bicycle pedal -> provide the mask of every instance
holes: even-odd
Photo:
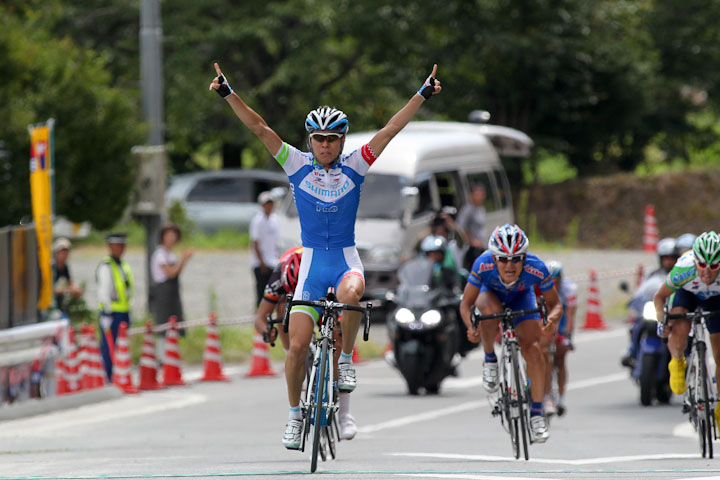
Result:
[[[682,413],[685,414],[689,413],[691,410],[691,406],[687,404],[683,404],[682,407]]]

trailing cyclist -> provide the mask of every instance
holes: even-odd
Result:
[[[691,250],[681,256],[668,275],[665,283],[659,288],[654,297],[654,301],[658,322],[663,323],[663,311],[666,300],[670,298],[669,306],[671,314],[687,313],[699,307],[708,311],[720,311],[720,237],[713,230],[702,234],[696,238]],[[663,335],[668,337],[668,345],[672,358],[668,366],[670,377],[670,387],[674,394],[683,394],[686,388],[685,377],[686,361],[684,355],[691,326],[689,319],[674,319],[668,321],[667,328],[663,328]],[[711,317],[706,319],[706,324],[709,334],[716,366],[715,378],[720,374],[720,317]],[[715,408],[715,418],[720,424],[720,401]]]
[[[538,344],[541,335],[552,336],[563,313],[561,304],[552,279],[545,264],[535,255],[528,252],[529,239],[517,225],[506,224],[495,228],[490,237],[487,251],[476,259],[466,285],[460,309],[463,320],[467,328],[467,338],[474,343],[481,341],[485,352],[485,361],[483,367],[483,388],[491,394],[498,389],[498,363],[493,344],[499,333],[499,321],[483,321],[477,334],[473,330],[470,315],[473,305],[484,315],[503,312],[506,307],[515,310],[532,309],[537,307],[533,285],[538,284],[546,299],[548,308],[548,324],[541,328],[539,313],[520,317],[515,320],[515,331],[526,363],[531,392],[530,424],[534,442],[544,443],[549,436],[546,420],[543,414],[543,404],[545,368],[546,361]]]
[[[260,139],[288,175],[296,204],[301,227],[303,251],[296,298],[313,301],[324,297],[329,287],[334,287],[339,302],[357,306],[364,291],[364,272],[354,241],[354,230],[362,183],[369,168],[389,143],[410,121],[425,101],[441,91],[440,82],[435,79],[437,64],[418,92],[367,144],[349,154],[342,154],[346,134],[348,130],[348,117],[340,110],[326,106],[310,111],[305,120],[309,152],[305,153],[286,143],[270,128],[262,117],[253,110],[233,91],[216,62],[215,67],[217,75],[209,87],[225,98],[241,121]],[[292,308],[289,329],[290,344],[285,366],[290,411],[282,443],[289,449],[299,449],[301,444],[302,416],[300,401],[307,351],[319,313],[316,308],[297,306]],[[352,353],[361,318],[359,312],[346,312],[343,317],[342,349],[338,363],[338,391],[351,393],[356,387],[356,373],[352,363]]]
[[[555,347],[554,355],[549,360],[549,364],[546,373],[546,379],[544,405],[545,413],[548,413],[549,407],[561,417],[566,411],[564,395],[566,390],[567,376],[566,356],[568,352],[575,349],[572,343],[572,337],[575,325],[575,317],[578,303],[577,296],[577,286],[573,281],[563,277],[563,267],[560,261],[551,260],[546,263],[550,275],[553,279],[563,309],[563,313],[558,326],[558,331],[554,337]],[[555,369],[557,373],[558,398],[552,399],[552,376]]]

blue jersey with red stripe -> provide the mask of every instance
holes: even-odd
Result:
[[[531,293],[536,284],[542,292],[552,289],[554,282],[543,261],[533,254],[527,252],[520,278],[510,287],[505,286],[500,279],[497,268],[494,262],[490,251],[486,251],[475,260],[467,282],[474,286],[493,291],[503,303],[513,300],[517,296],[526,294],[529,289]]]
[[[365,145],[349,154],[340,156],[330,167],[328,171],[316,161],[311,153],[305,153],[284,142],[275,158],[288,175],[296,204],[301,227],[302,246],[310,248],[339,249],[355,245],[354,231],[362,184],[366,173],[376,158],[369,146]]]

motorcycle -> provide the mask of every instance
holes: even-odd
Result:
[[[634,321],[631,333],[631,340],[634,344],[636,350],[634,360],[623,364],[631,368],[631,374],[639,386],[640,390],[640,401],[642,405],[647,406],[651,405],[653,397],[663,404],[669,403],[672,393],[669,386],[669,379],[668,364],[671,357],[666,343],[657,333],[657,321],[653,299],[654,294],[665,280],[664,275],[657,274],[650,277],[640,286],[629,303],[629,307],[634,314]]]
[[[392,347],[392,354],[388,361],[400,371],[407,384],[408,392],[412,395],[417,395],[422,387],[428,395],[439,393],[441,383],[448,375],[454,375],[460,358],[460,335],[466,332],[459,328],[459,313],[460,295],[447,289],[430,287],[434,264],[423,255],[406,263],[398,273],[400,282],[393,302],[395,307],[388,317],[387,321]]]

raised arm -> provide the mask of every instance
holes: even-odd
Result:
[[[269,151],[271,155],[275,155],[280,149],[283,142],[281,138],[270,128],[262,117],[248,106],[231,88],[227,80],[222,73],[218,63],[214,64],[217,75],[209,86],[209,90],[216,90],[229,104],[238,117],[263,143]]]
[[[432,72],[420,89],[401,110],[397,112],[383,128],[370,140],[369,145],[376,156],[379,156],[388,144],[412,119],[419,109],[422,104],[432,95],[438,94],[442,89],[441,84],[436,78],[437,65],[435,63]]]

